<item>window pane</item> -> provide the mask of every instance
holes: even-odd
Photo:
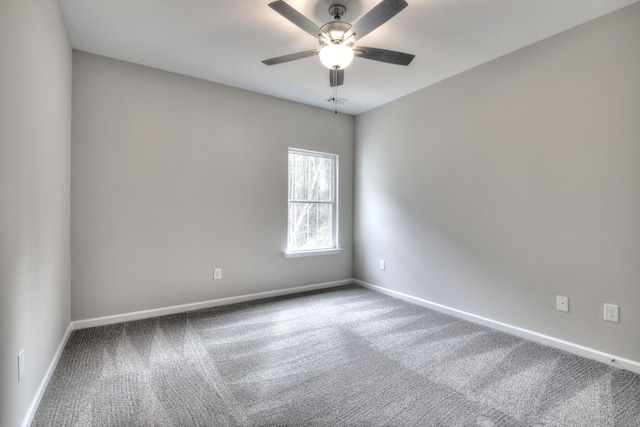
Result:
[[[328,157],[295,153],[289,153],[289,200],[312,201],[332,201],[333,196],[332,191],[332,159]]]
[[[329,248],[333,247],[332,234],[332,221],[333,215],[332,208],[332,204],[318,203],[295,203],[289,202],[289,217],[288,221],[289,225],[289,240],[288,244],[289,250],[301,250],[325,248]]]

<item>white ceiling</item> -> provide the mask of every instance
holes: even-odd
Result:
[[[332,110],[333,104],[325,101],[334,94],[329,85],[328,72],[315,57],[272,66],[263,65],[260,60],[319,47],[316,40],[268,7],[269,0],[59,0],[72,47],[79,50],[165,70]],[[382,26],[368,35],[357,44],[415,54],[417,58],[407,67],[357,58],[345,71],[345,84],[338,89],[338,97],[349,100],[338,109],[347,114],[359,114],[478,65],[630,4],[639,0],[406,0],[410,5]],[[328,7],[337,2],[348,7],[343,20],[354,23],[380,0],[285,0],[292,6],[320,26],[329,20]]]

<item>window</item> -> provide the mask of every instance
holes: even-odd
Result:
[[[288,246],[285,255],[294,256],[321,253],[334,253],[338,252],[337,245],[337,166],[338,159],[336,155],[289,148],[288,157]]]

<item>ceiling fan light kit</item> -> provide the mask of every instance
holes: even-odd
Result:
[[[329,12],[334,20],[322,26],[321,29],[324,33],[329,35],[330,40],[328,42],[324,37],[320,37],[320,44],[324,46],[319,53],[319,57],[322,64],[327,68],[331,70],[341,70],[347,67],[352,62],[354,55],[352,47],[355,38],[353,34],[348,37],[344,37],[353,26],[341,20],[347,9],[342,5],[336,4],[329,7]]]
[[[409,65],[415,55],[388,50],[358,46],[354,46],[356,42],[385,23],[408,5],[405,0],[383,0],[352,25],[342,20],[346,10],[345,6],[338,4],[330,5],[329,12],[332,20],[320,27],[282,0],[278,0],[268,4],[272,9],[307,33],[317,38],[322,48],[313,50],[290,54],[261,61],[267,65],[273,65],[318,55],[322,64],[330,70],[330,86],[334,88],[343,84],[344,80],[344,68],[350,65],[355,56],[381,62],[399,65]]]
[[[320,60],[325,67],[329,69],[342,70],[352,63],[354,52],[350,47],[337,43],[334,44],[326,45],[320,50],[319,55]]]

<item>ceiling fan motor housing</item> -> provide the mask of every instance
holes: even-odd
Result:
[[[348,39],[350,40],[344,40],[344,34],[352,28],[351,24],[343,21],[332,21],[327,23],[321,27],[323,31],[330,35],[331,43],[339,43],[344,44],[350,46],[354,44],[353,36]],[[321,45],[326,45],[327,41],[322,38],[321,37],[320,42]]]
[[[355,43],[352,36],[350,41],[344,40],[344,35],[351,29],[352,25],[346,22],[342,21],[342,18],[346,12],[346,7],[340,4],[334,4],[329,7],[329,13],[333,21],[327,23],[320,28],[330,36],[332,45],[339,43],[350,47]],[[327,40],[321,37],[320,40],[320,44],[324,46],[328,45]]]

